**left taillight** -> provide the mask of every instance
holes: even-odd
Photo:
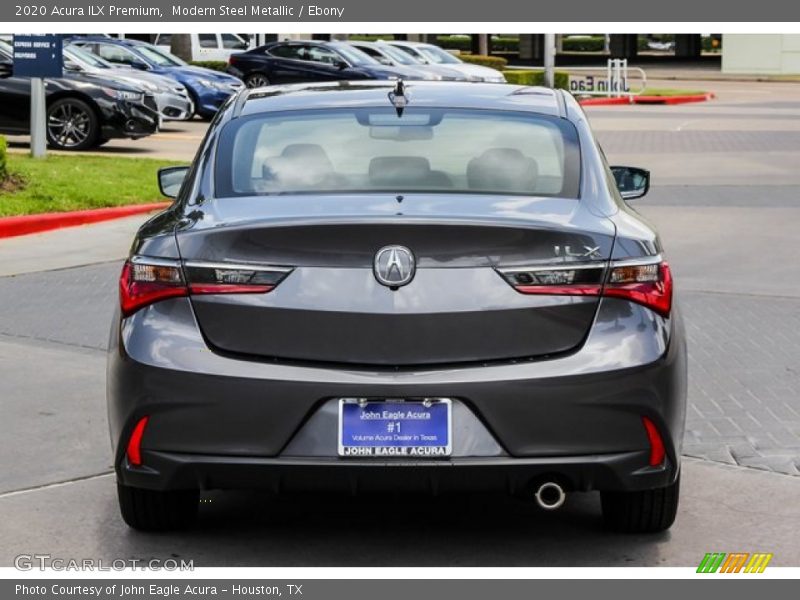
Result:
[[[212,263],[195,261],[188,261],[182,264],[179,260],[134,256],[124,264],[120,279],[120,300],[122,315],[128,316],[146,306],[169,298],[216,294],[254,294],[270,292],[291,272],[293,268],[247,264]]]
[[[672,278],[669,265],[658,256],[651,259],[638,260],[588,263],[565,266],[565,265],[533,267],[518,269],[499,269],[500,274],[520,293],[527,294],[588,296],[602,296],[626,299],[643,305],[663,316],[670,316],[672,301]]]
[[[129,316],[145,306],[168,298],[188,296],[188,289],[184,280],[180,261],[139,257],[133,257],[124,264],[119,283],[121,312],[125,316]]]

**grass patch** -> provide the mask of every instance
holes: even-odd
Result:
[[[658,96],[665,97],[672,96],[695,95],[704,95],[709,92],[702,90],[683,89],[677,88],[651,88],[647,87],[644,91],[642,95],[649,96]]]
[[[7,216],[59,212],[155,202],[166,200],[159,192],[156,175],[158,169],[165,166],[184,164],[174,161],[140,158],[128,158],[82,155],[51,155],[44,159],[34,159],[24,154],[8,153],[7,166],[12,184],[0,187],[0,216]]]

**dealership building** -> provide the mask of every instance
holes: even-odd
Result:
[[[653,34],[567,35],[556,35],[557,65],[602,64],[608,58],[626,58],[633,64],[639,63],[651,65],[677,63],[689,64],[733,74],[791,75],[800,74],[800,34],[677,34],[673,35]],[[500,53],[513,64],[528,65],[542,65],[544,58],[544,34],[502,35],[517,39],[514,50]],[[472,34],[461,36],[464,42],[462,50],[477,54],[495,54],[491,34]],[[281,39],[347,39],[348,35],[310,34],[262,34],[253,34],[254,43],[260,44]],[[575,42],[583,38],[604,37],[604,44],[590,52],[574,52]],[[435,34],[394,34],[395,38],[436,43],[439,37]],[[127,36],[153,42],[153,33]]]

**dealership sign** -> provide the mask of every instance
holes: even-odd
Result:
[[[569,92],[578,95],[591,95],[617,97],[636,95],[641,93],[646,88],[646,73],[638,67],[628,67],[626,59],[609,59],[606,67],[571,67],[569,73]]]
[[[62,77],[63,71],[62,39],[60,35],[39,34],[41,35],[15,35],[13,41],[14,63],[14,75],[21,77],[35,77],[39,78],[54,77]]]
[[[609,81],[606,76],[601,76],[588,74],[584,75],[574,74],[570,73],[569,84],[569,90],[574,94],[588,93],[595,94],[604,94],[613,95],[616,93],[623,93],[628,94],[632,91],[626,78]]]

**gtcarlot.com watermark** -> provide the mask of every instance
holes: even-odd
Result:
[[[172,558],[164,559],[115,559],[109,560],[90,558],[68,558],[54,557],[49,554],[20,554],[15,557],[14,562],[15,568],[22,571],[41,570],[68,571],[123,571],[131,569],[135,570],[170,571],[194,571],[193,560],[176,559]]]

